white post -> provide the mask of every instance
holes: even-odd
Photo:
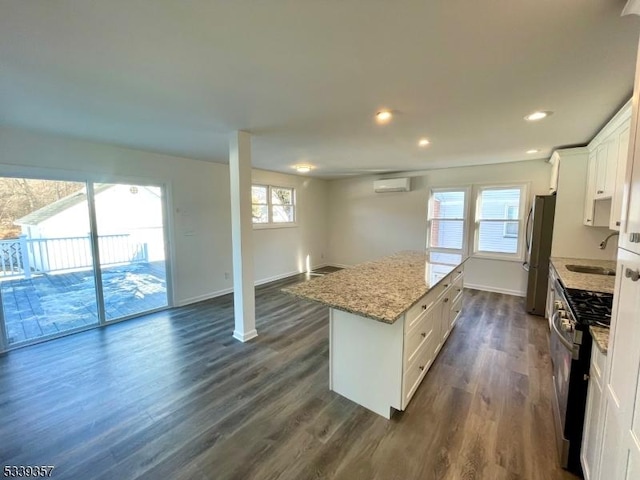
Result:
[[[19,235],[20,250],[20,254],[23,272],[26,279],[31,279],[31,269],[29,255],[27,240],[27,236],[24,234]]]
[[[237,131],[230,136],[229,152],[232,234],[233,273],[235,326],[233,337],[243,342],[247,341],[257,336],[257,332],[255,328],[255,298],[252,239],[253,233],[252,219],[251,180],[251,138],[249,132]]]

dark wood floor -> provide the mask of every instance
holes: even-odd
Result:
[[[521,298],[465,290],[465,312],[407,410],[388,421],[328,390],[328,308],[291,298],[278,291],[283,285],[302,280],[304,276],[258,288],[256,301],[258,338],[244,345],[232,339],[232,297],[227,296],[29,347],[0,356],[0,461],[2,465],[55,465],[54,479],[312,479],[499,479],[503,478],[548,479],[575,478],[558,469],[554,445],[551,399],[551,376],[545,320],[525,315]]]

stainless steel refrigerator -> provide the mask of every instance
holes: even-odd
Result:
[[[533,203],[527,219],[525,231],[527,250],[527,258],[523,265],[528,272],[528,279],[526,301],[526,312],[536,315],[545,316],[546,300],[548,287],[549,262],[551,251],[556,200],[556,195],[546,195],[544,196],[536,196]]]

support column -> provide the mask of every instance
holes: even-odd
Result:
[[[255,328],[255,298],[253,256],[253,237],[251,187],[251,137],[249,133],[241,131],[236,131],[230,136],[229,155],[231,207],[233,268],[234,308],[235,325],[233,337],[243,342],[247,341],[257,336],[257,332]]]

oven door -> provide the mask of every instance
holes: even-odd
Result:
[[[566,467],[568,463],[569,442],[564,435],[566,422],[567,404],[574,346],[571,337],[562,331],[559,324],[561,322],[560,311],[555,311],[551,320],[551,329],[550,346],[553,371],[553,378],[555,398],[554,412],[556,432],[556,440],[561,466]]]

